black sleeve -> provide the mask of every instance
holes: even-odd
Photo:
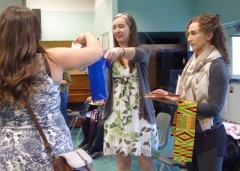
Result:
[[[228,92],[228,88],[229,82],[230,77],[228,68],[225,62],[222,58],[221,58],[212,62],[209,73],[209,86],[208,91],[209,99],[208,103],[198,103],[197,112],[203,116],[214,117],[220,114],[225,102],[226,96]]]

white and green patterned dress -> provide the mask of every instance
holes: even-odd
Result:
[[[141,115],[139,111],[139,85],[137,73],[136,68],[131,74],[129,71],[129,67],[126,68],[116,62],[113,67],[114,89],[114,109],[112,114],[108,118],[105,122],[104,129],[104,155],[112,155],[135,156],[146,156],[150,157],[158,155],[158,137],[157,128],[156,124],[152,124],[147,122]]]

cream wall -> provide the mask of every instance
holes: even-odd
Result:
[[[102,35],[111,31],[112,25],[113,16],[117,15],[118,7],[118,0],[56,0],[26,0],[26,6],[32,9],[41,9],[42,41],[64,41],[73,40],[80,34],[87,31],[92,32],[98,37],[101,37]],[[23,1],[21,0],[10,0],[6,1],[4,0],[0,0],[0,7],[4,8],[10,5],[22,5]],[[112,38],[112,34],[110,32],[109,38]],[[113,42],[110,39],[109,42]]]
[[[26,6],[27,6],[32,9],[33,8],[41,9],[41,11],[59,11],[63,12],[65,11],[70,12],[78,11],[76,12],[85,11],[94,11],[94,9],[95,1],[93,0],[26,0]]]
[[[70,12],[64,11],[66,12],[62,12],[43,11],[41,14],[42,35],[42,40],[45,41],[56,40],[54,41],[65,40],[73,40],[79,35],[82,33],[87,32],[94,32],[93,24],[94,22],[94,17],[93,12]]]
[[[94,25],[96,35],[100,35],[105,33],[111,30],[112,28],[112,23],[113,17],[112,12],[113,14],[112,7],[112,0],[105,0],[104,3],[101,4],[94,13],[94,20],[95,18]]]
[[[43,12],[44,11],[94,11],[100,7],[104,2],[105,0],[67,0],[30,0],[26,0],[27,6],[30,8],[41,8]]]
[[[36,8],[37,9],[41,9],[41,14],[42,36],[42,40],[44,41],[57,40],[55,41],[62,40],[73,40],[79,35],[84,32],[94,32],[94,9],[95,1],[93,0],[50,0],[52,1],[46,0],[26,0],[26,6],[32,9]]]
[[[80,34],[87,31],[92,32],[97,36],[99,36],[111,30],[111,25],[113,17],[113,9],[116,11],[117,0],[67,0],[69,1],[63,0],[40,0],[42,1],[36,0],[26,0],[26,6],[32,9],[36,8],[37,9],[41,9],[42,38],[43,41],[56,40],[72,40],[76,38]],[[115,8],[112,7],[115,3]]]
[[[95,10],[104,3],[105,0],[94,0],[94,10]]]
[[[112,26],[112,22],[114,17],[118,12],[118,0],[106,0],[95,10],[94,15],[94,22],[95,34],[98,35],[99,39],[102,44],[104,44],[104,47],[109,48],[113,47],[115,45],[113,45]]]

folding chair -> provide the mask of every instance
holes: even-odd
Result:
[[[170,125],[171,115],[166,113],[161,112],[157,115],[156,119],[156,123],[158,128],[159,140],[159,145],[158,149],[160,150],[164,148],[167,145],[169,136],[169,129]],[[172,159],[172,155],[170,154],[166,154],[160,153],[160,154],[159,158],[155,158],[162,163],[162,164],[159,171],[163,171],[164,167],[167,166],[168,170],[170,171],[172,170],[168,167],[171,166],[177,166],[182,167],[183,165],[183,163],[177,162],[173,160]]]
[[[80,111],[70,111],[72,112],[68,112],[68,116],[71,117],[72,117],[72,119],[69,125],[70,129],[71,127],[71,133],[75,127],[77,120],[82,117],[79,112]]]
[[[68,112],[68,116],[71,117],[72,117],[72,119],[69,125],[70,128],[71,126],[71,134],[72,132],[75,127],[77,120],[81,118],[83,114],[84,114],[88,111],[89,107],[89,103],[87,102],[85,102],[85,107],[83,111],[74,111]],[[79,131],[77,135],[77,140],[80,135],[82,131],[82,126],[81,126]]]

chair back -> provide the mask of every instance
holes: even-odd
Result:
[[[158,130],[159,138],[159,145],[158,149],[160,150],[164,148],[167,144],[168,143],[169,129],[171,117],[171,115],[166,113],[161,112],[159,113],[158,114],[156,118],[156,122]]]
[[[83,110],[79,112],[80,114],[80,116],[85,116],[85,115],[89,110],[90,106],[89,102],[90,104],[90,102],[86,100],[84,103],[85,107],[84,110]]]
[[[84,111],[88,111],[90,106],[90,102],[89,101],[85,101],[84,104],[85,104],[85,108]]]

